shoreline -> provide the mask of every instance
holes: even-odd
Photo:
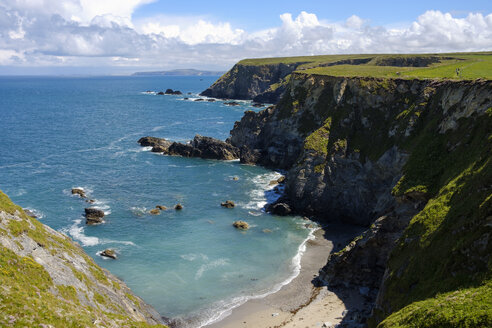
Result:
[[[313,283],[313,279],[317,277],[320,269],[326,265],[328,257],[333,250],[337,250],[346,244],[362,230],[358,227],[338,224],[330,224],[314,232],[314,238],[306,241],[306,249],[301,259],[300,273],[289,283],[285,285],[278,291],[263,298],[251,299],[232,310],[231,314],[219,321],[203,326],[207,328],[234,328],[238,327],[247,328],[290,327],[294,327],[298,323],[305,327],[320,327],[325,323],[336,324],[342,320],[344,311],[353,306],[343,302],[336,294],[328,290],[326,286],[316,287]]]

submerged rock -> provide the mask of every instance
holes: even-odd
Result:
[[[193,100],[196,102],[203,101],[206,99],[200,98]]]
[[[165,92],[161,91],[156,94],[158,95],[164,95],[164,93]]]
[[[149,212],[149,214],[154,215],[158,215],[160,214],[160,210],[156,208],[155,209],[151,209]]]
[[[167,207],[162,205],[158,205],[157,204],[156,209],[163,210],[163,211],[168,209],[167,208]]]
[[[80,188],[72,188],[71,190],[71,194],[73,195],[77,195],[81,197],[82,198],[86,198],[86,195],[84,190]]]
[[[103,250],[100,254],[101,256],[106,257],[113,259],[117,259],[117,256],[115,250],[111,249],[105,249],[107,250]]]
[[[105,216],[104,211],[94,208],[85,208],[85,210],[86,224],[91,225],[99,224],[104,222],[103,217]]]
[[[176,210],[182,210],[183,208],[183,206],[179,203],[175,205],[174,208]]]
[[[232,106],[238,106],[241,104],[235,101],[231,101],[229,102],[224,102],[225,105]]]
[[[249,224],[247,222],[240,220],[236,221],[233,224],[234,227],[241,230],[245,230],[249,229]]]
[[[264,104],[260,103],[253,103],[252,106],[258,108],[264,107]]]
[[[229,200],[226,201],[221,203],[221,206],[227,208],[233,208],[235,207],[235,203],[233,201]]]

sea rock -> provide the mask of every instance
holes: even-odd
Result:
[[[162,205],[158,205],[157,204],[156,209],[163,210],[161,211],[167,210],[167,207]]]
[[[235,176],[231,179],[234,181],[238,181],[239,179],[239,177]]]
[[[156,94],[158,95],[162,95],[166,94],[162,91],[161,91]]]
[[[166,95],[182,95],[182,92],[178,90],[168,89],[165,92]]]
[[[179,203],[175,205],[174,208],[176,210],[182,210],[183,208],[183,206]]]
[[[267,211],[271,212],[272,214],[277,215],[283,216],[288,215],[292,213],[292,210],[288,203],[278,202],[280,203],[275,203],[268,206],[267,207]]]
[[[170,146],[171,146],[172,142],[167,140],[163,138],[159,138],[147,136],[148,137],[143,137],[138,140],[138,143],[143,147],[152,147],[152,152],[158,152],[167,153]]]
[[[226,142],[213,138],[197,135],[190,143],[186,143],[186,144],[175,142],[170,145],[168,149],[168,155],[177,155],[185,157],[198,157],[206,159],[231,160],[239,158],[239,150],[235,147]]]
[[[73,195],[77,195],[81,197],[82,198],[86,198],[86,195],[84,190],[80,188],[72,188],[71,190],[71,194]]]
[[[238,106],[241,104],[235,101],[231,101],[229,102],[224,102],[224,105],[233,106]]]
[[[91,225],[99,224],[104,222],[103,217],[105,216],[104,211],[94,208],[85,208],[85,210],[86,224]]]
[[[285,182],[285,178],[286,180],[285,176],[283,176],[279,177],[277,180],[276,179],[277,183],[281,184]]]
[[[95,200],[91,199],[87,199],[86,202],[90,204],[96,203],[95,202]]]
[[[204,101],[206,99],[200,98],[193,100],[196,102]]]
[[[113,259],[117,259],[117,256],[115,250],[111,249],[104,249],[100,254],[101,256],[106,257]]]
[[[221,203],[221,206],[227,208],[233,208],[235,207],[235,203],[234,202],[230,200],[226,200],[226,201]]]
[[[233,224],[234,227],[241,230],[245,230],[249,229],[249,224],[247,222],[240,220],[236,221]]]
[[[216,100],[212,98],[211,99],[207,99],[208,102],[215,102]]]
[[[269,183],[269,185],[277,185],[278,183],[278,181],[276,180],[271,180]]]
[[[264,107],[264,104],[260,103],[253,103],[252,106],[258,108]]]
[[[158,215],[160,214],[160,210],[156,208],[155,209],[151,209],[149,212],[149,214],[154,215]]]

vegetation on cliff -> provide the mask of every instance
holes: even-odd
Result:
[[[348,252],[364,256],[363,247],[384,247],[390,259],[377,259],[387,267],[376,280],[383,280],[370,326],[389,327],[475,327],[492,326],[492,241],[492,83],[492,55],[483,53],[441,55],[438,61],[425,55],[352,58],[365,61],[302,70],[308,64],[303,62],[291,76],[287,89],[275,108],[248,115],[236,125],[231,138],[233,145],[248,148],[258,155],[257,163],[280,167],[287,160],[286,201],[290,201],[294,208],[326,220],[360,218],[366,215],[371,221],[381,217],[391,227],[400,227],[398,231],[389,229],[393,237],[386,236],[385,228],[365,234],[344,251],[333,256],[346,256]],[[242,61],[249,65],[276,64],[275,59]],[[401,205],[414,210],[409,218],[402,221]],[[365,236],[373,238],[375,234],[383,234],[370,244]],[[368,279],[375,271],[368,266]],[[461,69],[461,75],[456,76],[456,67]],[[352,269],[345,263],[344,271]],[[473,80],[478,77],[489,79]],[[371,256],[379,251],[374,249]]]
[[[20,207],[12,203],[6,195],[0,191],[0,326],[5,327],[132,327],[156,327],[161,320],[158,314],[130,291],[123,283],[95,264],[93,260],[67,237],[45,226],[35,219],[27,216]]]

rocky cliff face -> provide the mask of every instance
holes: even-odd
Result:
[[[241,162],[259,164],[288,170],[284,198],[279,201],[287,204],[298,213],[315,216],[321,221],[355,223],[371,227],[341,252],[332,255],[320,277],[330,284],[361,288],[377,301],[370,323],[384,327],[413,323],[417,326],[467,325],[476,326],[492,324],[492,314],[487,306],[492,303],[492,289],[490,284],[492,244],[490,240],[492,187],[492,81],[447,81],[329,77],[294,73],[286,91],[277,105],[258,113],[248,112],[231,132],[230,143],[240,149]],[[445,301],[451,304],[436,311],[435,306]],[[466,298],[473,291],[481,296]],[[449,293],[447,297],[435,296],[441,293]]]
[[[276,103],[284,91],[287,84],[285,81],[292,72],[302,63],[284,64],[256,65],[245,65],[238,63],[229,71],[220,78],[209,88],[200,94],[207,97],[252,100],[259,102]]]
[[[74,243],[66,236],[57,232],[25,214],[23,210],[11,202],[6,195],[0,192],[0,299],[2,310],[0,314],[0,326],[5,327],[146,327],[157,325],[163,328],[161,316],[153,309],[132,293],[126,285],[107,271],[97,266],[91,258],[85,254],[81,247]]]

